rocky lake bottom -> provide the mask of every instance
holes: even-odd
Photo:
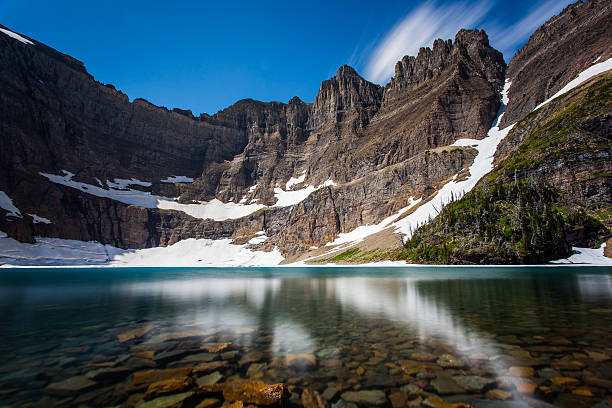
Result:
[[[612,269],[603,267],[549,267],[277,268],[98,268],[0,269],[0,407],[184,407],[303,406],[308,408],[407,407],[595,407],[612,407]]]

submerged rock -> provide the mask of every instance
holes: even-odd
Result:
[[[197,379],[196,382],[198,386],[208,386],[213,385],[219,382],[223,377],[223,375],[218,372],[214,372],[212,373],[204,376]]]
[[[387,404],[387,399],[385,393],[380,390],[364,390],[362,391],[349,391],[342,393],[341,397],[343,401],[352,402],[360,405],[371,406],[379,406]]]
[[[167,394],[179,392],[184,390],[192,386],[192,381],[187,377],[182,378],[173,378],[153,383],[148,387],[145,394],[145,398],[151,399],[151,398]]]
[[[180,368],[176,368],[160,370],[148,370],[134,373],[132,377],[132,383],[131,385],[132,389],[143,389],[148,388],[151,384],[162,381],[172,379],[176,379],[185,380],[191,372],[191,367],[182,367]]]
[[[86,391],[95,387],[98,384],[85,376],[75,376],[62,381],[50,384],[46,387],[44,391],[49,394],[59,396],[69,396]]]
[[[464,366],[465,366],[465,361],[454,356],[449,354],[443,354],[437,359],[436,363],[441,367],[446,368],[460,368]]]
[[[118,342],[125,342],[140,338],[147,334],[156,327],[152,325],[148,325],[143,327],[131,330],[117,335]]]
[[[182,407],[184,401],[188,398],[194,394],[191,392],[186,392],[184,393],[176,394],[158,398],[147,402],[142,403],[136,406],[136,408],[177,408]]]
[[[325,401],[317,391],[313,391],[306,389],[301,393],[301,402],[304,408],[327,408],[328,406],[327,402]]]
[[[290,354],[286,356],[285,362],[287,366],[294,369],[299,370],[313,370],[316,366],[316,357],[311,354]]]
[[[498,401],[482,400],[472,400],[472,408],[531,408],[530,405],[523,402],[515,401]]]
[[[201,363],[193,367],[193,373],[198,374],[205,374],[213,372],[222,368],[226,368],[230,364],[226,361],[215,361],[211,362],[207,362]]]
[[[232,381],[228,382],[223,385],[223,396],[225,400],[231,402],[242,401],[247,404],[266,405],[277,405],[282,403],[288,398],[289,392],[284,384],[278,384],[268,385],[260,381],[250,381],[241,379],[237,379]]]
[[[489,378],[476,376],[453,376],[452,379],[463,388],[467,391],[476,393],[480,392],[487,387],[489,387],[495,384],[497,380]]]
[[[433,386],[436,391],[436,393],[441,395],[460,394],[465,393],[466,389],[462,387],[456,382],[455,382],[451,376],[447,375],[438,375],[435,379],[431,381],[431,385]]]

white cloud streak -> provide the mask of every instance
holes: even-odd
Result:
[[[451,38],[462,28],[474,28],[490,10],[494,3],[494,1],[482,1],[474,2],[467,2],[463,1],[440,5],[435,1],[428,1],[412,11],[394,27],[390,31],[377,45],[371,54],[366,66],[365,75],[368,80],[381,84],[386,83],[394,73],[394,65],[405,55],[416,55],[421,47],[430,46],[438,38],[446,39]]]
[[[516,49],[520,46],[533,34],[535,30],[553,16],[559,13],[571,1],[565,0],[548,0],[531,8],[523,18],[508,27],[500,29],[491,29],[489,33],[492,46],[503,52],[506,57],[511,57]]]

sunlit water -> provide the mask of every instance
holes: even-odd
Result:
[[[502,268],[426,267],[420,268],[219,268],[23,269],[0,269],[0,406],[147,406],[165,395],[182,395],[174,406],[196,406],[204,398],[223,400],[222,394],[205,394],[199,387],[241,378],[289,385],[289,405],[300,405],[303,390],[320,393],[326,404],[338,406],[388,406],[435,406],[437,396],[449,402],[488,406],[481,400],[501,396],[530,405],[536,400],[567,407],[591,406],[600,401],[612,401],[612,270],[599,267]],[[132,382],[134,373],[148,370],[195,366],[185,386],[156,394],[146,387],[137,389]],[[351,391],[377,390],[379,399],[368,401]],[[144,331],[129,339],[117,337],[140,327]],[[214,351],[209,344],[227,342]],[[223,363],[207,368],[209,361]]]

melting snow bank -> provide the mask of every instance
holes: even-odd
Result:
[[[340,233],[335,240],[326,244],[326,246],[338,245],[350,243],[353,244],[363,241],[367,237],[383,230],[388,227],[403,214],[410,209],[421,202],[421,198],[415,200],[411,196],[409,200],[409,205],[403,208],[396,213],[382,220],[380,223],[372,225],[366,225],[360,226],[347,233]]]
[[[504,129],[499,129],[499,124],[503,116],[508,100],[508,92],[511,85],[511,81],[506,81],[502,94],[502,104],[495,122],[485,138],[481,140],[471,139],[459,139],[452,146],[469,146],[475,148],[478,153],[469,169],[470,175],[466,180],[457,182],[455,177],[441,188],[433,198],[419,207],[411,214],[393,224],[397,232],[404,234],[408,240],[417,228],[433,219],[441,210],[447,204],[452,200],[457,200],[476,185],[478,181],[492,170],[494,157],[498,145],[507,135],[514,125],[510,125]]]
[[[286,184],[285,189],[286,191],[290,190],[296,185],[303,183],[305,180],[306,175],[306,171],[304,170],[299,177],[295,178],[293,177],[292,176]]]
[[[246,205],[230,202],[224,203],[217,199],[206,202],[199,202],[195,204],[180,204],[173,198],[154,195],[148,192],[128,188],[129,185],[139,185],[147,187],[152,183],[135,180],[116,179],[112,182],[107,181],[108,189],[72,180],[73,173],[63,170],[64,175],[57,175],[45,173],[38,173],[52,182],[73,188],[95,196],[112,199],[130,205],[134,205],[145,208],[154,208],[181,211],[195,218],[204,219],[211,219],[218,221],[242,218],[266,206],[258,204]]]
[[[587,264],[607,266],[612,266],[612,259],[604,256],[604,251],[606,244],[604,243],[597,249],[573,247],[574,254],[568,258],[552,261],[549,263],[558,264]]]
[[[250,249],[248,244],[240,245],[231,244],[231,239],[212,240],[208,239],[187,239],[170,246],[136,250],[125,250],[101,243],[61,239],[36,237],[37,242],[33,244],[22,243],[10,238],[3,233],[0,237],[0,265],[7,267],[14,266],[90,266],[129,267],[146,266],[163,267],[234,266],[274,266],[285,260],[276,247],[271,253]],[[257,243],[265,241],[265,235],[258,234]]]
[[[33,244],[22,243],[11,238],[3,237],[0,240],[0,263],[4,266],[16,265],[17,266],[57,266],[98,265],[106,264],[115,256],[120,254],[125,251],[109,245],[103,245],[96,242],[89,242],[51,238],[46,238],[36,237],[37,242]]]
[[[589,79],[597,75],[612,69],[612,58],[597,64],[593,65],[582,72],[573,80],[568,83],[559,91],[536,107],[534,110],[536,110],[540,108],[549,102],[558,97],[578,86]],[[601,56],[594,61],[594,63],[598,61],[601,57]]]
[[[190,183],[194,182],[194,179],[190,177],[184,176],[171,176],[163,180],[160,181],[163,183]]]
[[[272,207],[285,207],[295,205],[306,199],[312,193],[322,188],[332,186],[337,186],[337,184],[330,179],[317,187],[311,186],[306,186],[305,188],[298,190],[285,191],[281,188],[278,187],[274,188],[274,195],[277,199],[277,202]],[[286,188],[290,188],[297,184],[296,180],[303,183],[303,179],[301,175],[298,179],[292,179],[286,184]]]
[[[250,201],[254,204],[246,204],[246,195],[237,204],[232,201],[225,203],[217,199],[206,202],[198,202],[194,204],[182,204],[177,202],[175,198],[153,195],[152,193],[130,188],[131,185],[139,185],[145,187],[150,187],[151,183],[133,179],[118,179],[106,182],[108,189],[104,188],[102,182],[98,179],[98,186],[72,180],[75,174],[63,169],[64,175],[59,175],[39,172],[39,174],[54,183],[70,187],[95,196],[112,199],[130,205],[134,205],[145,208],[152,208],[181,211],[195,218],[222,221],[230,219],[238,219],[249,215],[267,206],[255,203],[256,199]],[[309,186],[299,190],[285,191],[277,186],[274,190],[277,201],[273,207],[283,207],[295,205],[304,200],[315,191],[324,187],[338,185],[330,179],[317,187]],[[191,178],[184,176],[173,176],[160,181],[166,183],[181,183],[194,182]],[[298,182],[303,182],[304,175],[286,184],[292,188]],[[248,189],[251,194],[257,186],[257,184]],[[0,204],[5,201],[0,195]]]
[[[48,219],[44,217],[42,217],[32,213],[29,213],[27,214],[33,218],[33,222],[34,224],[38,223],[51,224],[51,221]]]
[[[208,239],[186,239],[167,247],[159,247],[125,252],[114,257],[110,266],[162,266],[171,267],[178,266],[267,266],[276,265],[285,259],[276,248],[270,252],[256,251],[248,248],[248,244],[242,245],[231,245],[231,239],[212,240]]]
[[[5,216],[6,217],[24,218],[23,217],[20,211],[14,204],[11,198],[4,192],[0,190],[0,207],[8,212]]]

